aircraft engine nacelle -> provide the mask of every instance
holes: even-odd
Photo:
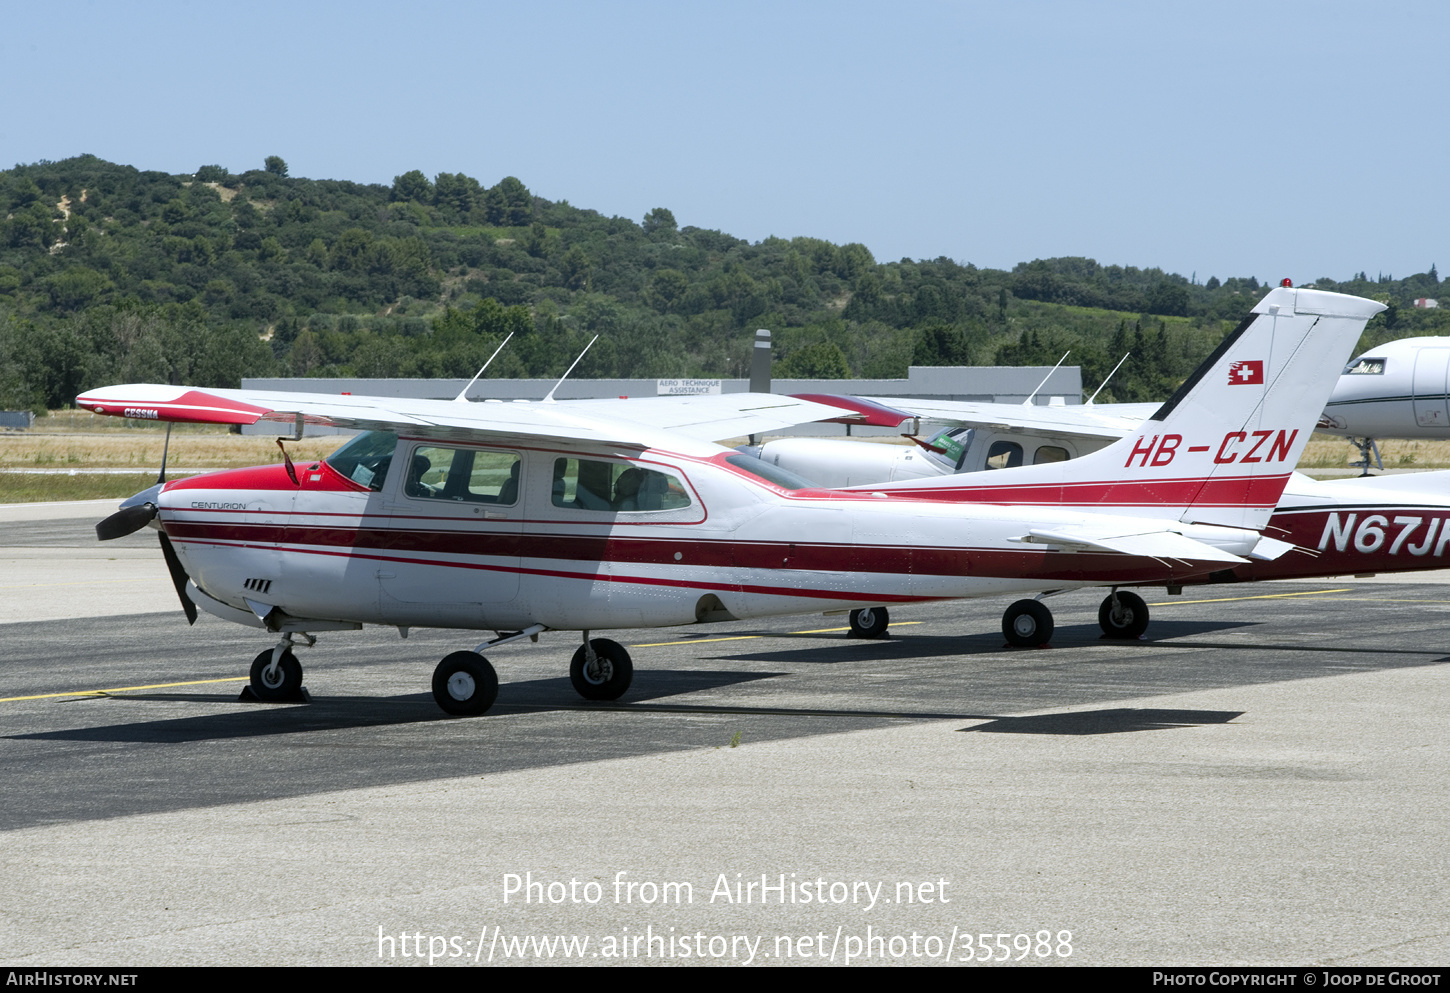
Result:
[[[898,481],[945,475],[951,470],[934,462],[921,449],[894,444],[830,439],[790,438],[772,441],[759,448],[759,458],[828,488]]]

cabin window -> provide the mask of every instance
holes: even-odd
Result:
[[[1383,375],[1385,371],[1386,359],[1365,357],[1350,364],[1344,371],[1344,375]]]
[[[381,491],[398,441],[396,433],[387,431],[372,431],[357,435],[325,460],[329,467],[343,476],[374,491]]]
[[[419,446],[413,450],[404,489],[406,495],[413,498],[507,505],[516,504],[518,497],[520,458],[516,453],[435,446]]]
[[[609,512],[665,511],[681,509],[691,505],[690,496],[680,480],[673,475],[627,463],[561,458],[555,460],[552,488],[553,506],[569,509]]]
[[[1023,465],[1023,450],[1021,445],[1010,441],[996,441],[989,448],[986,460],[986,470],[1016,467]]]
[[[1033,460],[1033,465],[1053,463],[1069,460],[1070,456],[1065,448],[1058,446],[1041,446],[1036,449]]]

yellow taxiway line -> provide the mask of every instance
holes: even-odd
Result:
[[[0,698],[0,702],[10,702],[67,697],[98,697],[121,692],[232,682],[249,681],[249,677],[228,677],[226,678],[132,686],[98,690],[76,691],[4,698]]]

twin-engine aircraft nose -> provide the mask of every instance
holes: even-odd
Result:
[[[119,510],[96,525],[96,533],[99,541],[111,540],[131,534],[150,523],[157,516],[159,495],[163,484],[158,483],[134,495],[123,502]]]

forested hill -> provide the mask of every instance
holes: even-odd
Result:
[[[1266,290],[1254,278],[1191,280],[1177,274],[1064,258],[1024,262],[1008,272],[945,259],[881,262],[862,244],[837,245],[805,236],[749,242],[718,231],[678,225],[670,209],[656,208],[639,222],[540,198],[512,176],[487,187],[466,175],[406,173],[389,186],[290,177],[280,157],[239,175],[213,164],[187,176],[148,172],[85,156],[0,171],[0,408],[62,406],[85,388],[123,380],[234,386],[242,375],[470,376],[509,330],[520,333],[489,371],[490,376],[558,375],[595,333],[602,335],[576,376],[745,376],[754,328],[774,330],[778,377],[903,377],[909,364],[1050,364],[1069,348],[1091,389],[1127,351],[1133,356],[1107,390],[1119,401],[1165,397]],[[1319,280],[1317,286],[1381,298],[1393,306],[1368,329],[1366,343],[1414,334],[1450,333],[1450,309],[1415,309],[1413,299],[1438,295],[1434,267],[1426,275]]]

